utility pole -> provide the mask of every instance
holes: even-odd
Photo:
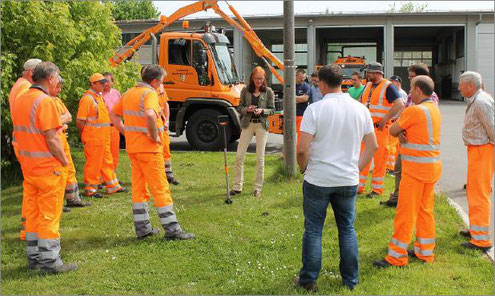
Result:
[[[294,5],[293,1],[283,1],[284,15],[284,28],[283,32],[284,54],[284,79],[285,83],[283,93],[284,97],[283,102],[284,118],[283,120],[284,146],[285,170],[290,176],[295,177],[297,173],[296,148],[296,114],[295,91],[295,85],[294,46],[295,42],[294,19]]]

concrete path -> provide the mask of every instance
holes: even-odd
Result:
[[[465,224],[469,226],[468,215],[468,209],[466,193],[463,187],[467,179],[467,152],[462,139],[462,129],[466,104],[465,102],[453,101],[442,101],[440,105],[442,116],[441,149],[441,157],[443,164],[443,170],[442,177],[439,183],[439,189],[448,196],[453,207],[457,209]],[[279,135],[269,134],[267,142],[266,153],[281,153],[283,145],[283,136]],[[171,149],[177,151],[193,151],[192,147],[188,143],[184,135],[177,138],[171,137]],[[494,194],[492,194],[491,240],[494,241]],[[255,153],[255,139],[254,136],[248,148],[248,152]],[[237,141],[228,147],[228,151],[235,152],[239,141]],[[490,257],[494,259],[494,247],[489,252]]]
[[[463,187],[467,179],[467,151],[462,140],[462,129],[466,105],[466,102],[452,101],[442,101],[440,107],[442,118],[441,145],[441,157],[443,164],[443,168],[442,177],[439,183],[439,187],[450,199],[452,205],[460,211],[460,215],[465,221],[466,225],[469,225],[468,218],[468,206],[466,196],[466,192]],[[492,243],[494,240],[494,195],[492,191],[492,213],[490,230]],[[494,247],[489,252],[490,258],[494,259]]]

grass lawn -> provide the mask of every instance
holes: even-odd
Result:
[[[287,181],[280,176],[281,159],[279,155],[267,155],[263,196],[259,200],[252,196],[254,176],[255,155],[248,155],[245,164],[245,187],[242,196],[235,196],[233,205],[225,205],[225,178],[223,172],[223,153],[174,153],[174,170],[181,184],[172,188],[178,218],[184,229],[196,234],[196,240],[164,242],[161,235],[139,242],[135,237],[130,194],[106,196],[100,200],[92,200],[93,206],[63,214],[61,225],[63,261],[79,263],[79,271],[61,275],[42,276],[37,272],[27,270],[24,244],[18,240],[22,187],[14,187],[3,190],[1,200],[2,227],[1,294],[59,294],[257,294],[305,294],[292,285],[292,277],[297,274],[301,265],[301,243],[303,227],[301,180]],[[323,267],[318,282],[319,294],[405,294],[409,295],[454,294],[494,294],[494,265],[485,255],[459,247],[465,240],[457,234],[462,227],[462,221],[443,195],[436,198],[437,244],[435,263],[426,265],[412,259],[408,268],[379,270],[372,266],[373,260],[384,258],[391,237],[395,210],[378,205],[378,201],[359,196],[357,203],[357,217],[355,225],[357,229],[360,259],[360,283],[352,293],[342,287],[339,272],[338,238],[332,210],[329,209],[323,239]],[[130,165],[126,154],[122,152],[118,178],[130,185]],[[75,150],[78,181],[82,182],[82,150]],[[150,215],[154,226],[159,227],[156,211],[151,207]],[[392,186],[393,178],[387,177],[387,197]],[[229,153],[229,163],[233,168],[234,154]]]

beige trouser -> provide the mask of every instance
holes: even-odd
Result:
[[[257,164],[255,181],[254,186],[254,190],[261,191],[263,185],[264,175],[264,159],[265,149],[268,133],[268,131],[263,127],[261,123],[255,123],[251,122],[247,128],[241,130],[241,133],[236,155],[234,182],[233,190],[242,191],[243,183],[243,166],[245,154],[253,136],[256,135],[256,146]]]

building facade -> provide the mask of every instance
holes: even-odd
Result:
[[[407,68],[414,63],[422,62],[428,65],[436,85],[436,91],[442,99],[461,99],[457,87],[460,73],[470,70],[479,72],[483,75],[486,91],[495,94],[494,71],[494,11],[464,12],[455,12],[430,12],[406,14],[400,13],[360,14],[312,14],[295,16],[295,62],[298,67],[307,69],[308,74],[315,71],[316,66],[332,63],[340,55],[363,56],[367,62],[377,61],[383,63],[386,77],[397,75],[401,76],[404,82],[404,90],[409,91],[409,85]],[[227,36],[231,42],[231,48],[236,66],[241,78],[246,79],[254,66],[259,65],[263,66],[264,62],[255,55],[247,41],[243,39],[242,34],[235,30],[221,18],[188,18],[191,29],[203,27],[208,21],[218,28],[225,27]],[[245,18],[267,47],[283,62],[283,15],[276,16],[254,16]],[[123,45],[148,28],[158,23],[158,20],[139,20],[135,21],[118,21],[117,25],[122,29]],[[151,45],[145,45],[138,52],[139,63],[144,64],[151,64]],[[183,31],[182,24],[178,21],[164,31]],[[274,78],[270,76],[269,80],[274,88],[282,88]]]

